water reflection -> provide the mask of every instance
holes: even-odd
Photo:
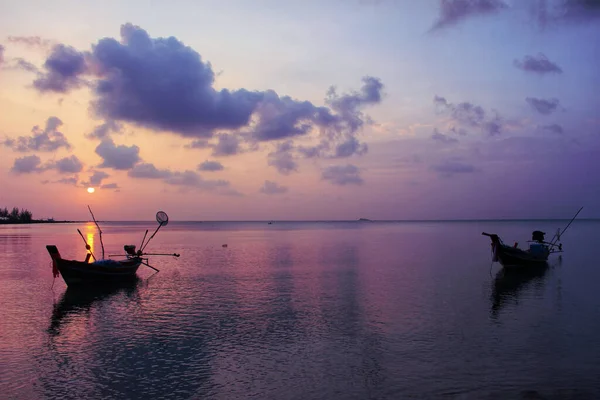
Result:
[[[518,302],[519,296],[529,288],[542,289],[550,267],[546,265],[538,267],[529,267],[523,270],[518,270],[502,269],[497,273],[493,283],[491,298],[492,303],[491,312],[492,317],[496,318],[503,307],[510,303]]]
[[[68,287],[59,300],[54,306],[50,321],[48,332],[51,336],[59,335],[61,330],[61,326],[72,317],[89,314],[93,305],[98,304],[111,298],[119,294],[124,294],[127,300],[134,299],[142,282],[137,276],[136,279],[117,284],[106,285],[95,287]]]

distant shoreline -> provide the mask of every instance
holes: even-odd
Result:
[[[54,224],[75,223],[85,223],[89,221],[68,221],[40,220],[33,220],[29,222],[24,222],[6,221],[0,220],[0,225],[20,225],[41,224]]]

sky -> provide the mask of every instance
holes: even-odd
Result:
[[[88,203],[101,220],[151,220],[158,209],[167,212],[172,220],[394,220],[530,218],[569,218],[583,205],[582,218],[600,218],[600,0],[347,0],[303,1],[241,0],[89,2],[62,0],[46,1],[4,2],[0,16],[0,207],[31,209],[35,218],[88,219]]]

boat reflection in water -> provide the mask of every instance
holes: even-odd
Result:
[[[540,266],[530,267],[526,269],[511,269],[503,268],[497,273],[492,285],[492,289],[491,300],[492,304],[491,309],[492,318],[496,318],[501,309],[508,304],[516,302],[523,293],[531,289],[542,289],[545,281],[551,268],[547,263]]]
[[[48,333],[53,336],[60,334],[61,326],[73,316],[84,314],[88,314],[94,305],[100,303],[118,295],[122,294],[129,299],[136,297],[138,290],[143,283],[142,279],[136,277],[132,280],[111,284],[104,284],[99,286],[89,287],[77,287],[79,286],[68,287],[59,300],[54,306],[48,330]]]

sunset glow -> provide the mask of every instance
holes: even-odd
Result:
[[[586,206],[586,217],[600,216],[598,174],[588,173],[600,169],[599,71],[596,38],[600,36],[597,9],[585,10],[586,3],[556,16],[549,5],[545,20],[535,6],[501,6],[497,0],[482,10],[475,2],[414,1],[284,2],[265,1],[260,7],[244,0],[210,3],[184,1],[177,10],[165,2],[155,4],[152,13],[173,18],[152,18],[127,2],[109,4],[82,2],[65,4],[59,18],[48,18],[45,9],[16,2],[0,18],[0,171],[3,205],[26,207],[38,215],[81,220],[86,214],[81,188],[98,188],[99,212],[106,219],[145,219],[157,209],[167,209],[174,220],[301,220],[358,219],[567,218],[577,207]]]
[[[92,187],[88,187],[87,190],[87,192],[91,194],[95,192],[95,188]]]

